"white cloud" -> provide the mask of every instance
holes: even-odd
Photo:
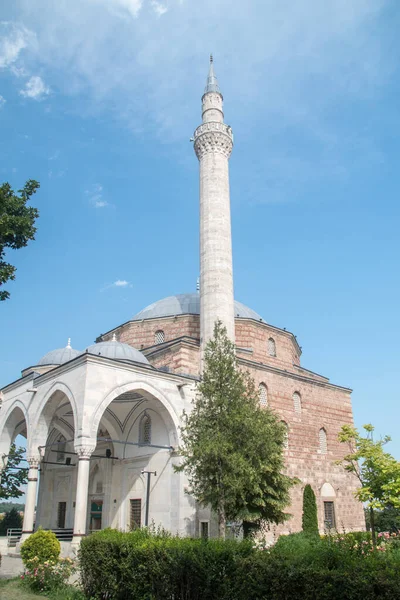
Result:
[[[29,44],[33,42],[34,38],[33,32],[19,24],[2,21],[0,24],[0,68],[5,68],[12,67],[19,57],[22,50],[28,47]],[[15,67],[17,73],[17,68]]]
[[[3,107],[6,102],[6,100],[1,94],[0,96],[0,110]]]
[[[126,287],[131,285],[128,281],[124,280],[116,280],[112,285],[115,287]]]
[[[36,100],[40,100],[50,93],[50,89],[44,82],[40,76],[31,76],[27,82],[24,89],[20,90],[20,94],[24,97],[29,98]]]
[[[238,141],[235,156],[243,149],[245,156],[252,156],[247,165],[249,180],[256,171],[261,179],[256,188],[269,183],[264,165],[278,165],[276,186],[281,196],[282,182],[291,189],[299,182],[306,185],[309,178],[335,176],[351,163],[354,138],[368,147],[373,139],[363,127],[375,117],[368,104],[379,96],[396,67],[397,58],[390,48],[391,37],[382,35],[384,28],[382,16],[389,0],[336,0],[330,3],[311,0],[250,0],[234,3],[230,0],[99,0],[82,0],[78,3],[62,0],[46,3],[46,11],[38,12],[33,2],[18,0],[19,19],[35,31],[35,42],[15,52],[25,63],[17,65],[31,73],[38,68],[59,92],[74,98],[73,107],[83,114],[114,116],[139,135],[144,131],[170,144],[189,138],[198,123],[200,99],[205,80],[209,53],[213,50],[216,70],[224,96],[227,122],[231,123]],[[366,169],[376,154],[373,141],[369,152],[360,154],[357,159]],[[262,154],[253,155],[251,144],[255,137],[268,141]],[[362,126],[356,122],[363,109],[369,113]],[[102,208],[106,200],[102,197],[92,203],[94,207]],[[294,148],[292,140],[303,140],[303,147]],[[168,8],[168,27],[164,18],[157,18]],[[187,160],[194,161],[188,151]]]
[[[156,0],[152,0],[151,3],[151,5],[154,11],[158,16],[162,16],[164,14],[168,11],[168,8],[163,4],[162,4]]]
[[[89,201],[94,208],[103,208],[111,205],[103,198],[103,186],[98,183],[93,185],[89,189],[85,190],[85,195],[89,197]]]

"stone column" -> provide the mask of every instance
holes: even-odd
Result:
[[[215,321],[221,320],[231,341],[235,342],[232,252],[230,206],[229,173],[228,161],[233,147],[233,136],[231,127],[224,123],[223,100],[213,69],[211,60],[208,81],[202,100],[202,123],[195,131],[193,139],[195,152],[200,164],[200,295],[201,355],[206,344],[213,335]]]
[[[78,461],[77,487],[76,492],[75,511],[72,548],[77,548],[79,545],[82,537],[86,536],[87,524],[88,487],[89,485],[90,463],[90,458],[95,448],[94,446],[84,445],[80,445],[75,447],[77,453]]]
[[[40,455],[36,455],[34,456],[28,456],[27,461],[29,465],[28,480],[26,491],[26,496],[24,514],[22,535],[19,544],[24,543],[22,542],[34,532],[34,521],[36,500],[37,494],[38,472],[39,466],[41,459]]]

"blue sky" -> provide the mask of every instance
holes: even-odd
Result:
[[[34,364],[43,354],[72,340],[73,348],[84,349],[101,333],[125,321],[148,304],[167,295],[195,290],[198,267],[198,164],[189,140],[200,119],[200,100],[206,78],[209,52],[214,52],[216,72],[224,95],[226,122],[234,128],[235,146],[231,161],[231,194],[236,298],[259,312],[267,322],[294,331],[303,349],[302,365],[354,389],[353,402],[356,425],[372,422],[379,433],[393,436],[389,449],[400,459],[398,362],[399,358],[399,157],[400,143],[399,82],[399,44],[400,8],[395,0],[276,1],[180,0],[43,0],[40,4],[25,0],[2,4],[0,40],[0,179],[19,189],[29,177],[39,180],[42,187],[32,202],[41,210],[36,241],[8,257],[18,268],[16,281],[8,286],[12,298],[1,305],[0,386],[18,378],[21,368]]]

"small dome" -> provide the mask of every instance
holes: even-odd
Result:
[[[150,364],[146,357],[138,350],[127,344],[119,342],[113,339],[108,341],[100,342],[92,345],[87,348],[87,352],[94,355],[99,355],[108,358],[124,361],[132,361],[145,364]]]
[[[194,293],[180,294],[162,299],[148,306],[134,316],[132,320],[139,320],[186,314],[200,314],[200,293]],[[234,305],[234,309],[235,317],[239,317],[253,319],[260,321],[261,317],[253,310],[241,303],[235,300]]]
[[[73,349],[70,344],[70,338],[66,347],[54,350],[49,352],[41,358],[37,364],[38,366],[51,365],[60,365],[65,363],[79,356],[83,352]]]

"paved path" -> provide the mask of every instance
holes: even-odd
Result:
[[[3,555],[1,560],[0,573],[0,578],[11,578],[16,577],[22,573],[23,569],[23,565],[22,561],[20,557],[16,557]]]

